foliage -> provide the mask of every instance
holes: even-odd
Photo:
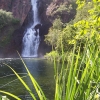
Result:
[[[74,47],[72,51],[71,49],[71,54],[68,61],[66,65],[65,66],[64,62],[66,55],[63,55],[64,52],[62,51],[63,58],[62,59],[62,64],[60,68],[57,66],[56,59],[56,53],[54,52],[55,55],[53,55],[54,62],[55,80],[55,96],[54,100],[96,100],[100,99],[100,90],[99,92],[100,84],[100,65],[100,48],[96,46],[98,45],[94,43],[94,45],[89,45],[89,44],[91,40],[87,41],[87,42],[84,47],[85,47],[83,54],[81,54],[80,48],[79,46],[78,51],[76,54],[77,43],[74,44]],[[39,96],[40,100],[47,100],[45,99],[47,98],[43,99],[42,96],[44,97],[44,94],[40,94],[41,92],[40,93],[41,89],[39,88],[37,83],[31,75],[31,74],[28,70],[25,64],[22,59],[22,61],[26,69],[29,76],[33,82],[33,87],[35,87],[35,89],[39,89],[40,90],[36,90],[37,94],[39,93]],[[25,87],[33,98],[33,94],[30,93],[33,93],[29,89],[26,84],[20,77],[11,67],[7,65],[15,74]],[[37,100],[35,98],[35,96],[33,100]],[[21,99],[16,99],[19,100]],[[63,51],[63,48],[62,49]]]
[[[62,48],[61,46],[62,44],[65,54],[68,50],[70,55],[70,50],[73,49],[73,44],[76,43],[77,43],[77,47],[79,46],[81,47],[81,51],[83,51],[84,47],[85,44],[87,40],[92,40],[89,42],[91,42],[90,44],[92,45],[92,42],[96,42],[99,46],[100,42],[99,36],[100,30],[100,8],[99,4],[100,6],[100,1],[90,1],[92,2],[86,1],[88,2],[77,0],[78,7],[77,9],[77,13],[75,19],[68,24],[66,24],[67,26],[60,31],[59,35],[56,39],[56,41],[50,42],[52,41],[48,41],[51,45],[53,42],[55,50],[57,50],[58,53],[61,54]],[[54,35],[55,38],[55,32],[50,33],[52,34],[52,39]],[[49,39],[47,38],[51,31],[50,31],[48,35],[46,37],[47,41]],[[79,15],[82,14],[81,16]],[[56,29],[55,31],[57,31]],[[77,48],[76,49],[77,51]]]
[[[84,20],[87,20],[89,18],[90,15],[89,15],[88,10],[90,10],[91,8],[93,8],[93,3],[87,2],[84,5],[82,5],[82,7],[80,8],[80,6],[77,8],[77,13],[76,13],[75,19],[74,19],[74,22],[80,21],[79,21],[84,19]],[[80,8],[80,9],[79,8]]]
[[[64,12],[70,13],[72,9],[72,5],[70,4],[71,5],[62,4],[57,8],[59,9],[56,9],[53,13],[53,15],[57,14],[61,14],[66,13]]]
[[[52,28],[54,29],[61,30],[62,30],[63,26],[63,24],[60,19],[59,17],[58,19],[56,19],[54,20]]]
[[[0,47],[4,47],[7,46],[7,43],[8,45],[11,39],[11,36],[13,32],[19,24],[19,20],[13,17],[13,16],[11,12],[7,12],[1,9],[0,10]],[[6,29],[6,30],[5,31],[5,29]]]
[[[96,44],[95,44],[91,46],[89,45],[88,40],[84,50],[83,55],[81,55],[80,48],[79,46],[77,54],[75,53],[76,49],[76,44],[74,44],[74,47],[72,51],[71,52],[71,56],[70,56],[66,66],[65,65],[64,63],[62,63],[62,64],[61,68],[58,67],[56,61],[56,55],[53,55],[54,62],[55,78],[55,85],[56,83],[55,92],[55,96],[54,100],[96,100],[100,99],[100,94],[99,90],[100,86],[100,70],[99,66],[100,64],[100,60],[99,53],[100,55],[99,49]],[[23,63],[31,80],[33,83],[33,87],[35,87],[36,91],[39,96],[40,100],[46,100],[46,98],[43,99],[44,95],[45,94],[41,94],[41,89],[39,88],[37,83],[31,75],[31,74],[28,70],[25,64],[22,59],[22,61]],[[34,94],[29,89],[27,85],[13,69],[8,65],[7,65],[15,74],[25,87],[28,91],[32,97],[34,97],[33,100],[35,100],[37,99],[33,96]],[[8,94],[11,96],[13,95],[4,91],[3,92],[3,93]],[[62,60],[64,62],[66,55],[64,55]],[[20,100],[20,98],[17,98],[17,100]],[[2,92],[1,89],[0,92]],[[63,56],[63,51],[62,54]]]
[[[93,2],[93,8],[89,9],[88,12],[90,16],[89,17],[87,20],[83,20],[85,19],[79,21],[75,23],[74,22],[74,27],[77,31],[76,32],[76,37],[75,35],[74,40],[79,41],[83,41],[80,43],[84,42],[84,45],[88,39],[89,41],[90,39],[90,43],[88,44],[92,45],[94,43],[98,45],[99,47],[100,39],[100,34],[99,36],[100,30],[100,5],[99,7],[100,3],[99,1],[95,2],[93,0],[92,4]]]
[[[73,39],[73,38],[75,35],[75,31],[76,31],[73,26],[74,25],[67,25],[66,28],[65,27],[57,40],[56,49],[61,55],[62,48],[63,47],[63,50],[64,52],[69,51],[72,49],[73,45],[69,43],[71,39],[72,41]],[[62,47],[60,46],[62,45]]]
[[[88,4],[93,6],[88,8],[90,9],[87,9],[87,18],[84,17],[84,16],[73,23],[71,24],[73,25],[68,25],[63,31],[60,38],[58,38],[59,42],[57,42],[59,45],[59,49],[56,50],[62,52],[63,51],[63,56],[67,51],[69,53],[66,66],[64,69],[64,61],[66,56],[62,58],[62,66],[59,74],[57,65],[55,64],[54,68],[55,70],[56,80],[55,99],[56,100],[99,100],[100,98],[100,90],[99,92],[100,84],[100,76],[99,78],[100,70],[100,58],[99,60],[100,52],[100,0],[93,0],[90,2],[85,2],[85,0],[81,1],[82,0],[77,0],[78,8],[80,11]],[[66,48],[65,50],[65,46],[67,46],[68,47],[72,45],[72,47],[69,52]],[[71,29],[69,33],[68,32],[69,29],[68,26],[72,28]],[[68,38],[67,36],[66,38],[66,34],[70,37]],[[64,33],[65,31],[65,35]],[[63,47],[63,50],[62,49]]]
[[[54,2],[54,6],[53,4],[52,8],[53,6],[52,13],[49,14],[52,16],[59,15],[57,16],[64,14],[69,13],[67,14],[71,13],[71,12],[73,8],[71,4],[66,1],[65,0],[62,4],[61,2],[59,6],[59,4],[57,5],[56,6]]]
[[[53,25],[49,30],[49,31],[48,35],[44,36],[46,37],[45,40],[47,44],[52,45],[52,50],[53,48],[54,47],[55,47],[57,43],[57,39],[58,39],[60,34],[63,27],[63,24],[60,19],[55,19]]]
[[[56,63],[54,67],[55,71],[56,84],[55,93],[55,100],[97,100],[95,99],[99,100],[100,98],[100,90],[99,92],[100,84],[100,79],[99,75],[100,73],[100,69],[99,64],[100,66],[99,49],[95,44],[91,46],[89,45],[88,40],[86,46],[85,44],[85,49],[83,53],[82,55],[79,46],[77,54],[75,53],[76,51],[76,44],[74,44],[74,47],[72,51],[71,52],[71,56],[70,56],[66,66],[65,66],[63,62],[62,65],[60,72],[59,73],[59,68]],[[62,60],[63,60],[64,63],[64,57],[66,57],[65,55]]]
[[[7,12],[1,9],[0,10],[0,29],[7,25],[11,23],[14,24],[20,23],[19,22],[19,20],[14,18],[11,12]]]
[[[44,57],[49,60],[55,59],[59,59],[60,56],[58,52],[56,51],[51,51],[51,52],[46,54]]]
[[[12,33],[14,30],[13,26],[11,26],[7,29],[9,30],[4,30],[7,31],[7,34],[4,35],[4,34],[0,36],[0,47],[4,47],[8,44],[10,43]]]
[[[78,8],[80,10],[84,10],[82,9],[86,4],[92,5],[92,9],[91,6],[87,11],[87,18],[83,18],[76,21],[71,24],[68,24],[63,30],[58,27],[52,27],[52,32],[50,31],[49,36],[46,37],[50,39],[45,40],[47,41],[52,45],[53,45],[55,51],[52,51],[51,54],[47,54],[54,60],[55,82],[55,96],[54,100],[99,100],[100,98],[100,53],[100,0],[91,0],[91,2],[85,2],[85,0],[77,0]],[[27,68],[25,64],[24,65],[30,77],[34,87],[35,87],[36,91],[39,96],[40,100],[46,100],[46,99],[43,93],[41,92],[38,92],[40,90],[41,91],[41,89],[34,79],[31,75]],[[29,88],[28,87],[23,81],[20,77],[11,67],[7,65],[16,75],[20,80],[32,96],[33,98],[33,95]],[[62,56],[62,64],[60,68],[57,65],[56,61],[59,56]],[[57,33],[55,37],[52,41],[53,36],[55,34],[55,30],[58,31],[58,35]],[[65,64],[66,56],[68,57],[66,67]],[[50,34],[54,34],[52,35],[50,35]],[[60,33],[59,31],[60,29]]]
[[[68,24],[66,27],[67,28],[61,29],[59,31],[59,27],[58,29],[52,27],[49,32],[47,36],[46,34],[46,39],[45,40],[48,44],[52,45],[54,50],[57,52],[58,52],[59,56],[63,53],[60,52],[62,52],[62,48],[63,46],[63,50],[66,54],[66,51],[69,51],[73,48],[72,39],[74,43],[74,40],[73,39],[75,35],[75,31],[76,31],[73,25]],[[50,58],[50,56],[52,53],[51,51],[50,55],[48,54],[45,55],[47,56],[45,57]],[[63,24],[62,24],[63,26],[65,25]],[[60,59],[62,58],[61,56]]]

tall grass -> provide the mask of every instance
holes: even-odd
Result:
[[[76,52],[76,45],[74,45],[74,48],[72,52],[71,53],[70,58],[67,63],[66,65],[62,64],[62,69],[61,67],[60,73],[56,63],[55,66],[54,66],[56,70],[55,75],[56,77],[55,82],[56,80],[55,96],[55,100],[99,100],[100,98],[99,87],[100,89],[100,66],[100,60],[99,56],[100,52],[99,49],[96,44],[89,45],[91,44],[87,43],[86,43],[84,47],[84,51],[82,53],[80,50],[80,46]],[[64,58],[66,56],[64,52],[63,62],[64,62]],[[63,57],[63,54],[62,55]]]
[[[66,64],[64,62],[66,56],[68,56],[63,52],[63,48],[62,51],[62,64],[60,68],[57,65],[56,59],[54,55],[54,62],[55,80],[55,96],[54,100],[99,100],[100,98],[99,87],[100,89],[100,66],[100,60],[99,56],[100,52],[98,46],[95,44],[90,45],[89,43],[86,43],[84,47],[84,49],[82,53],[80,47],[77,47],[75,43],[74,48],[72,51],[68,60]],[[37,93],[40,100],[47,100],[47,99],[41,88],[36,81],[29,71],[22,58],[20,57],[24,65],[25,69],[26,69],[31,81],[32,81],[33,86],[35,89]],[[18,78],[22,84],[23,84],[26,89],[30,94],[32,96],[33,100],[37,100],[37,99],[34,94],[33,94],[31,89],[29,87],[19,75],[8,65],[7,65],[14,73]],[[18,100],[22,100],[20,98],[8,92],[2,91],[0,89],[0,92],[4,93],[11,96],[16,99]],[[76,49],[77,48],[79,49]]]

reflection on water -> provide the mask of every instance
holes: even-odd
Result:
[[[0,60],[0,90],[3,90],[8,91],[14,94],[19,96],[23,100],[32,100],[32,99],[28,93],[25,89],[24,87],[16,77],[13,73],[7,66],[3,65],[3,63],[5,63],[11,66],[12,66],[13,69],[22,76],[25,81],[30,87],[30,88],[34,90],[32,90],[34,94],[36,94],[32,84],[29,78],[26,73],[26,71],[23,64],[22,63],[20,59],[8,59],[4,60]],[[32,59],[24,59],[24,61],[26,65],[30,71],[31,73],[37,81],[43,90],[46,95],[46,96],[48,99],[49,100],[53,100],[54,96],[54,78],[53,63],[51,62],[49,62],[45,60],[38,60],[34,59],[30,58]],[[13,100],[12,98],[9,99]]]

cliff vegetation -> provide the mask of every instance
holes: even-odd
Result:
[[[15,29],[19,26],[20,20],[13,17],[12,13],[10,12],[8,12],[4,10],[0,9],[0,52],[2,52],[3,53],[5,49],[6,52],[6,49],[10,43],[11,41],[12,35]]]
[[[48,34],[45,36],[45,40],[48,44],[52,46],[52,51],[45,56],[47,58],[52,60],[53,59],[54,51],[57,56],[56,58],[59,60],[63,59],[62,58],[62,49],[63,47],[63,52],[65,56],[66,54],[66,60],[67,62],[69,55],[70,57],[70,53],[73,49],[75,43],[76,45],[76,52],[77,54],[77,49],[80,47],[81,52],[83,52],[86,45],[88,45],[88,44],[92,46],[97,45],[95,46],[99,47],[100,41],[99,37],[100,29],[100,6],[99,8],[100,1],[93,1],[91,0],[86,2],[84,1],[79,1],[77,0],[76,4],[79,6],[75,9],[77,10],[76,13],[75,18],[68,23],[63,23],[61,17],[57,18],[53,21],[53,25],[50,29]]]

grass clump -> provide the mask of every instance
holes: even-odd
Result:
[[[77,54],[76,52],[75,54],[76,50],[76,45],[74,45],[74,48],[70,57],[66,65],[66,67],[63,63],[60,71],[60,73],[58,68],[55,64],[55,74],[56,80],[55,78],[56,83],[55,94],[55,100],[94,100],[96,99],[96,95],[98,95],[98,99],[100,99],[100,90],[99,92],[100,84],[100,75],[99,77],[100,71],[100,63],[99,54],[100,54],[99,50],[95,45],[91,47],[90,45],[86,45],[83,54],[81,54],[80,49],[79,47]],[[64,62],[64,57],[63,60],[62,62]]]
[[[100,90],[99,92],[100,84],[100,56],[99,58],[100,52],[98,51],[100,51],[96,44],[92,45],[92,46],[87,43],[89,42],[88,40],[86,45],[82,54],[79,47],[77,52],[76,45],[75,43],[72,51],[68,61],[66,65],[64,62],[64,61],[66,57],[67,56],[63,55],[63,50],[62,53],[62,63],[60,69],[57,65],[56,58],[55,54],[53,57],[54,61],[55,80],[55,96],[54,100],[99,100],[100,98]],[[40,100],[49,100],[45,96],[45,95],[40,87],[27,68],[21,57],[21,59],[24,65],[26,70],[27,70],[27,73],[31,80],[34,88],[35,88],[36,92],[37,93]],[[19,75],[8,65],[7,65],[15,74],[17,77],[21,82],[26,89],[30,94],[32,96],[33,100],[37,100],[35,96],[32,92],[30,88],[29,87]],[[19,98],[19,99],[14,95],[7,92],[3,91],[0,90],[0,92],[11,96],[18,100],[22,100]]]

